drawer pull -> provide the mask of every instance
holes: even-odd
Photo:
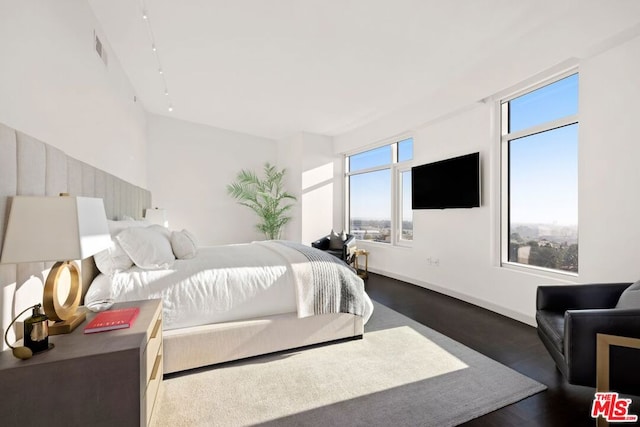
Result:
[[[158,331],[161,329],[162,319],[160,318],[157,320],[152,333],[151,339],[155,339],[157,337],[158,333]]]
[[[158,354],[156,358],[152,372],[150,381],[151,381],[155,380],[158,374],[162,358],[162,354]]]

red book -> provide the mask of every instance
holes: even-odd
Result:
[[[132,325],[139,313],[139,307],[132,307],[134,308],[117,309],[104,311],[99,313],[85,326],[84,331],[85,334],[128,328]]]

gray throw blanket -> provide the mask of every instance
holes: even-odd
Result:
[[[364,312],[364,283],[361,278],[357,276],[352,268],[342,261],[332,255],[311,247],[288,241],[277,241],[273,243],[285,246],[302,254],[308,260],[309,272],[309,280],[301,280],[302,283],[298,283],[298,300],[308,307],[299,307],[299,315],[302,317],[313,314],[346,313],[362,316]]]

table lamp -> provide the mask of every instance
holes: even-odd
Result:
[[[44,286],[43,305],[45,314],[56,323],[49,325],[49,335],[69,333],[85,320],[85,313],[76,313],[82,294],[79,269],[75,261],[86,258],[108,247],[111,242],[103,201],[99,198],[71,197],[62,193],[60,197],[16,196],[12,198],[11,206],[0,263],[55,262],[48,275]],[[60,301],[58,289],[60,278],[65,271],[69,272],[70,281],[69,292],[64,302]]]
[[[166,209],[158,208],[157,207],[152,209],[146,209],[145,212],[144,218],[153,224],[157,224],[168,228],[168,222]]]

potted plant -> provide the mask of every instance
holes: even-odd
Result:
[[[298,200],[295,196],[283,190],[283,178],[287,169],[277,170],[275,166],[266,163],[264,167],[264,178],[258,177],[256,173],[243,169],[237,174],[236,181],[231,184],[227,185],[227,192],[242,205],[249,207],[259,216],[260,222],[256,225],[257,229],[265,234],[266,238],[272,240],[280,238],[283,226],[292,219],[287,214],[294,204],[286,204],[287,200]]]

